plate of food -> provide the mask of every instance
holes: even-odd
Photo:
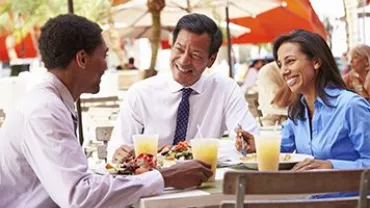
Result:
[[[191,149],[191,147],[187,141],[183,141],[178,143],[178,144],[173,146],[169,145],[165,145],[164,147],[160,148],[159,152],[157,155],[157,164],[162,167],[169,167],[176,164],[176,163],[188,161],[193,159],[193,155]]]
[[[281,170],[289,170],[294,167],[293,166],[299,162],[303,161],[305,159],[313,159],[313,156],[304,154],[292,153],[281,153],[280,155],[279,168]],[[256,153],[249,153],[251,154],[247,154],[247,156],[243,156],[240,158],[241,162],[237,167],[238,168],[256,169],[258,169],[257,158],[257,157]]]
[[[144,173],[152,170],[161,168],[157,163],[156,158],[152,156],[154,155],[148,154],[140,154],[140,155],[133,159],[129,161],[122,164],[109,164],[111,163],[106,164],[104,168],[99,168],[94,171],[98,174],[107,174],[107,173],[119,175],[136,175]]]

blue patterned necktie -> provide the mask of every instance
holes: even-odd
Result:
[[[77,138],[77,117],[76,116],[72,114],[73,123],[74,127],[74,133]]]
[[[184,88],[180,91],[182,91],[182,98],[178,108],[176,123],[176,129],[174,138],[173,145],[175,145],[181,141],[185,141],[186,137],[188,123],[189,113],[189,97],[193,89],[189,88]]]

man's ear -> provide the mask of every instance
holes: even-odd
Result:
[[[207,65],[208,68],[212,67],[212,66],[216,59],[217,55],[218,54],[213,54],[209,59]]]
[[[76,55],[76,62],[78,66],[82,68],[86,68],[87,60],[87,53],[83,50],[81,50],[77,52]]]

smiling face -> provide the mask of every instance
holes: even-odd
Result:
[[[171,50],[170,64],[174,80],[180,84],[184,86],[190,86],[199,80],[206,67],[211,67],[214,62],[216,58],[216,54],[209,56],[209,47],[211,43],[211,39],[207,33],[203,33],[202,35],[195,34],[183,29],[179,33],[175,42]]]
[[[297,43],[286,42],[282,44],[279,48],[277,52],[278,57],[277,62],[280,68],[280,72],[283,78],[286,82],[292,92],[299,93],[304,95],[315,91],[315,85],[317,70],[319,70],[320,64],[313,59],[311,59],[301,52],[299,44]]]
[[[102,40],[102,43],[98,45],[98,46],[91,54],[87,54],[85,59],[86,59],[86,67],[84,78],[87,82],[86,83],[86,88],[85,92],[88,93],[98,93],[100,89],[100,86],[101,78],[107,68],[107,62],[106,60],[108,49],[106,45],[104,40]]]

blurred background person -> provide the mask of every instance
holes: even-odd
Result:
[[[343,77],[345,76],[349,73],[351,69],[350,65],[348,61],[348,56],[347,52],[344,52],[341,57],[341,60],[343,64],[342,63],[342,68],[338,69],[340,70]]]
[[[138,69],[135,65],[135,59],[132,57],[130,57],[128,61],[129,61],[129,62],[125,64],[124,69]]]
[[[291,103],[294,96],[292,92],[289,88],[286,83],[283,79],[280,74],[279,68],[275,61],[263,66],[260,70],[257,81],[258,97],[259,108],[262,112],[262,122],[263,126],[270,126],[275,125],[276,121],[279,124],[287,119],[287,108]]]
[[[370,46],[365,44],[361,44],[354,47],[350,50],[350,58],[351,70],[344,78],[346,84],[348,88],[352,90],[369,100],[370,88],[370,75],[369,71],[370,67]]]
[[[254,86],[257,80],[259,70],[260,70],[263,65],[265,65],[265,60],[263,59],[255,59],[252,63],[246,70],[244,79],[243,83],[241,87],[244,93],[245,91],[245,94],[248,90]]]

